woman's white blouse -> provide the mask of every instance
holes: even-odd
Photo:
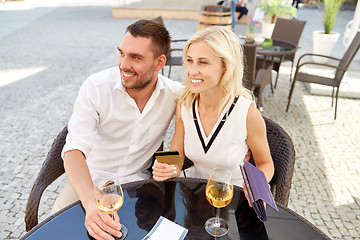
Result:
[[[248,146],[246,142],[247,135],[246,126],[246,120],[248,111],[250,106],[253,101],[240,96],[231,113],[227,118],[224,124],[206,154],[204,150],[197,132],[192,114],[192,109],[186,109],[183,105],[181,109],[181,116],[185,130],[184,143],[184,150],[187,157],[194,162],[194,168],[190,174],[192,178],[195,177],[207,179],[212,168],[219,167],[228,169],[232,172],[234,184],[242,187],[242,179],[240,167],[243,163],[244,158],[248,150]],[[196,118],[198,119],[199,126],[206,146],[207,145],[219,124],[223,116],[230,107],[231,102],[227,106],[208,137],[205,135],[198,113],[197,102],[195,105]]]

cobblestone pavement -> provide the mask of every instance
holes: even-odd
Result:
[[[2,188],[0,195],[0,239],[17,239],[25,233],[24,214],[28,194],[53,140],[68,121],[77,92],[85,77],[92,73],[116,64],[117,58],[116,47],[124,32],[126,26],[135,20],[129,19],[112,19],[110,4],[85,6],[80,4],[75,6],[50,6],[31,8],[18,2],[0,6],[0,102],[0,158],[2,165],[0,169],[0,184]],[[270,94],[270,89],[265,90],[263,115],[279,123],[289,134],[294,142],[297,156],[289,207],[312,222],[334,239],[359,239],[360,233],[360,152],[358,148],[360,140],[360,126],[359,122],[360,100],[339,98],[338,119],[334,121],[330,97],[309,95],[303,84],[297,84],[289,112],[285,113],[286,100],[290,85],[288,78],[289,64],[282,66],[279,82],[274,94]],[[197,21],[165,20],[165,24],[174,38],[188,38],[196,29]],[[45,219],[49,214],[52,205],[65,180],[63,175],[45,191],[40,208],[40,220]],[[308,44],[304,44],[303,39],[308,40],[311,28],[305,27],[302,42],[304,47],[298,51],[304,52],[309,49]],[[182,81],[182,68],[174,68],[172,75],[175,80]],[[357,57],[351,68],[357,70],[360,64]],[[311,11],[317,13],[317,9],[303,9],[303,13]],[[241,33],[244,26],[237,26],[236,32]],[[171,127],[167,139],[170,140]]]

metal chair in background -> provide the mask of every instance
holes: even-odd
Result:
[[[264,89],[267,84],[271,84],[271,76],[269,76],[270,72],[263,69],[256,70],[256,45],[252,44],[243,44],[244,62],[244,72],[243,83],[244,87],[245,87],[253,92],[256,98],[256,102],[258,109],[262,108],[262,94]]]
[[[167,55],[166,57],[167,59],[165,66],[168,66],[168,76],[170,79],[172,65],[173,66],[182,66],[182,53],[183,49],[182,47],[185,43],[188,40],[186,39],[175,39],[177,40],[172,40],[171,43],[170,51]],[[153,20],[156,21],[160,23],[165,26],[163,20],[161,16],[158,17]],[[162,70],[162,74],[164,75],[164,67]]]
[[[245,44],[243,45],[244,63],[244,69],[243,82],[243,86],[250,90],[254,90],[253,89],[256,73],[256,45],[252,44]]]
[[[285,41],[293,44],[297,47],[305,25],[307,21],[302,21],[289,19],[277,18],[273,32],[271,38],[277,40]],[[273,70],[277,72],[274,88],[276,88],[279,75],[279,70],[282,62],[287,61],[291,61],[290,81],[291,81],[294,62],[295,53],[279,57],[275,57],[273,61]],[[272,60],[267,60],[267,64],[271,64]],[[262,61],[257,61],[260,62]]]
[[[278,18],[275,25],[272,35],[272,39],[276,39],[286,41],[294,44],[294,45],[298,46],[299,41],[306,23],[306,21],[301,21],[297,20],[287,19]],[[277,74],[274,86],[276,89],[279,74],[279,70],[282,62],[285,61],[291,61],[290,80],[291,81],[294,62],[295,53],[293,54],[284,56],[281,58],[275,58],[274,61],[273,66],[273,70],[277,72]],[[288,32],[291,31],[291,33]]]
[[[188,40],[183,39],[179,39],[175,40],[171,40],[172,46],[168,55],[167,56],[167,60],[165,66],[168,66],[168,78],[170,78],[172,65],[173,66],[182,66],[183,63],[182,58],[182,54],[183,48],[181,47],[174,47],[175,44],[185,45],[183,44]],[[162,74],[164,74],[164,67],[162,70]],[[176,53],[177,52],[179,53]]]
[[[335,88],[337,88],[335,98],[335,108],[334,119],[336,119],[337,113],[337,106],[339,90],[342,79],[350,64],[359,49],[360,45],[360,32],[357,33],[341,59],[329,56],[309,53],[302,55],[299,59],[297,64],[293,82],[289,93],[287,106],[286,111],[287,113],[289,108],[294,88],[297,81],[308,83],[314,83],[333,87],[332,92],[332,102],[331,106],[333,106]],[[311,66],[316,67],[323,66],[327,68],[336,70],[333,78],[302,72],[299,71],[305,67]],[[332,60],[339,62],[338,65],[334,65],[325,63],[319,63],[312,61],[304,61],[303,58],[307,56],[315,56]]]

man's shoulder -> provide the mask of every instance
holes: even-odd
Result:
[[[87,81],[91,81],[94,85],[111,84],[115,84],[119,79],[120,77],[120,73],[118,67],[112,67],[107,69],[94,73],[87,78]]]
[[[180,82],[172,80],[160,74],[159,75],[159,80],[162,81],[166,89],[178,94],[183,88],[182,84]]]

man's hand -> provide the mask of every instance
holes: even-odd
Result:
[[[115,222],[110,215],[102,212],[98,209],[95,203],[89,205],[85,209],[86,213],[85,220],[85,226],[91,236],[98,240],[115,240],[110,234],[117,237],[122,237],[121,229],[121,225],[119,222],[119,217],[116,212],[114,214]]]
[[[177,177],[180,175],[181,170],[181,166],[179,165],[170,165],[166,163],[161,163],[156,160],[152,168],[153,170],[153,178],[157,181],[163,181],[170,178]]]

